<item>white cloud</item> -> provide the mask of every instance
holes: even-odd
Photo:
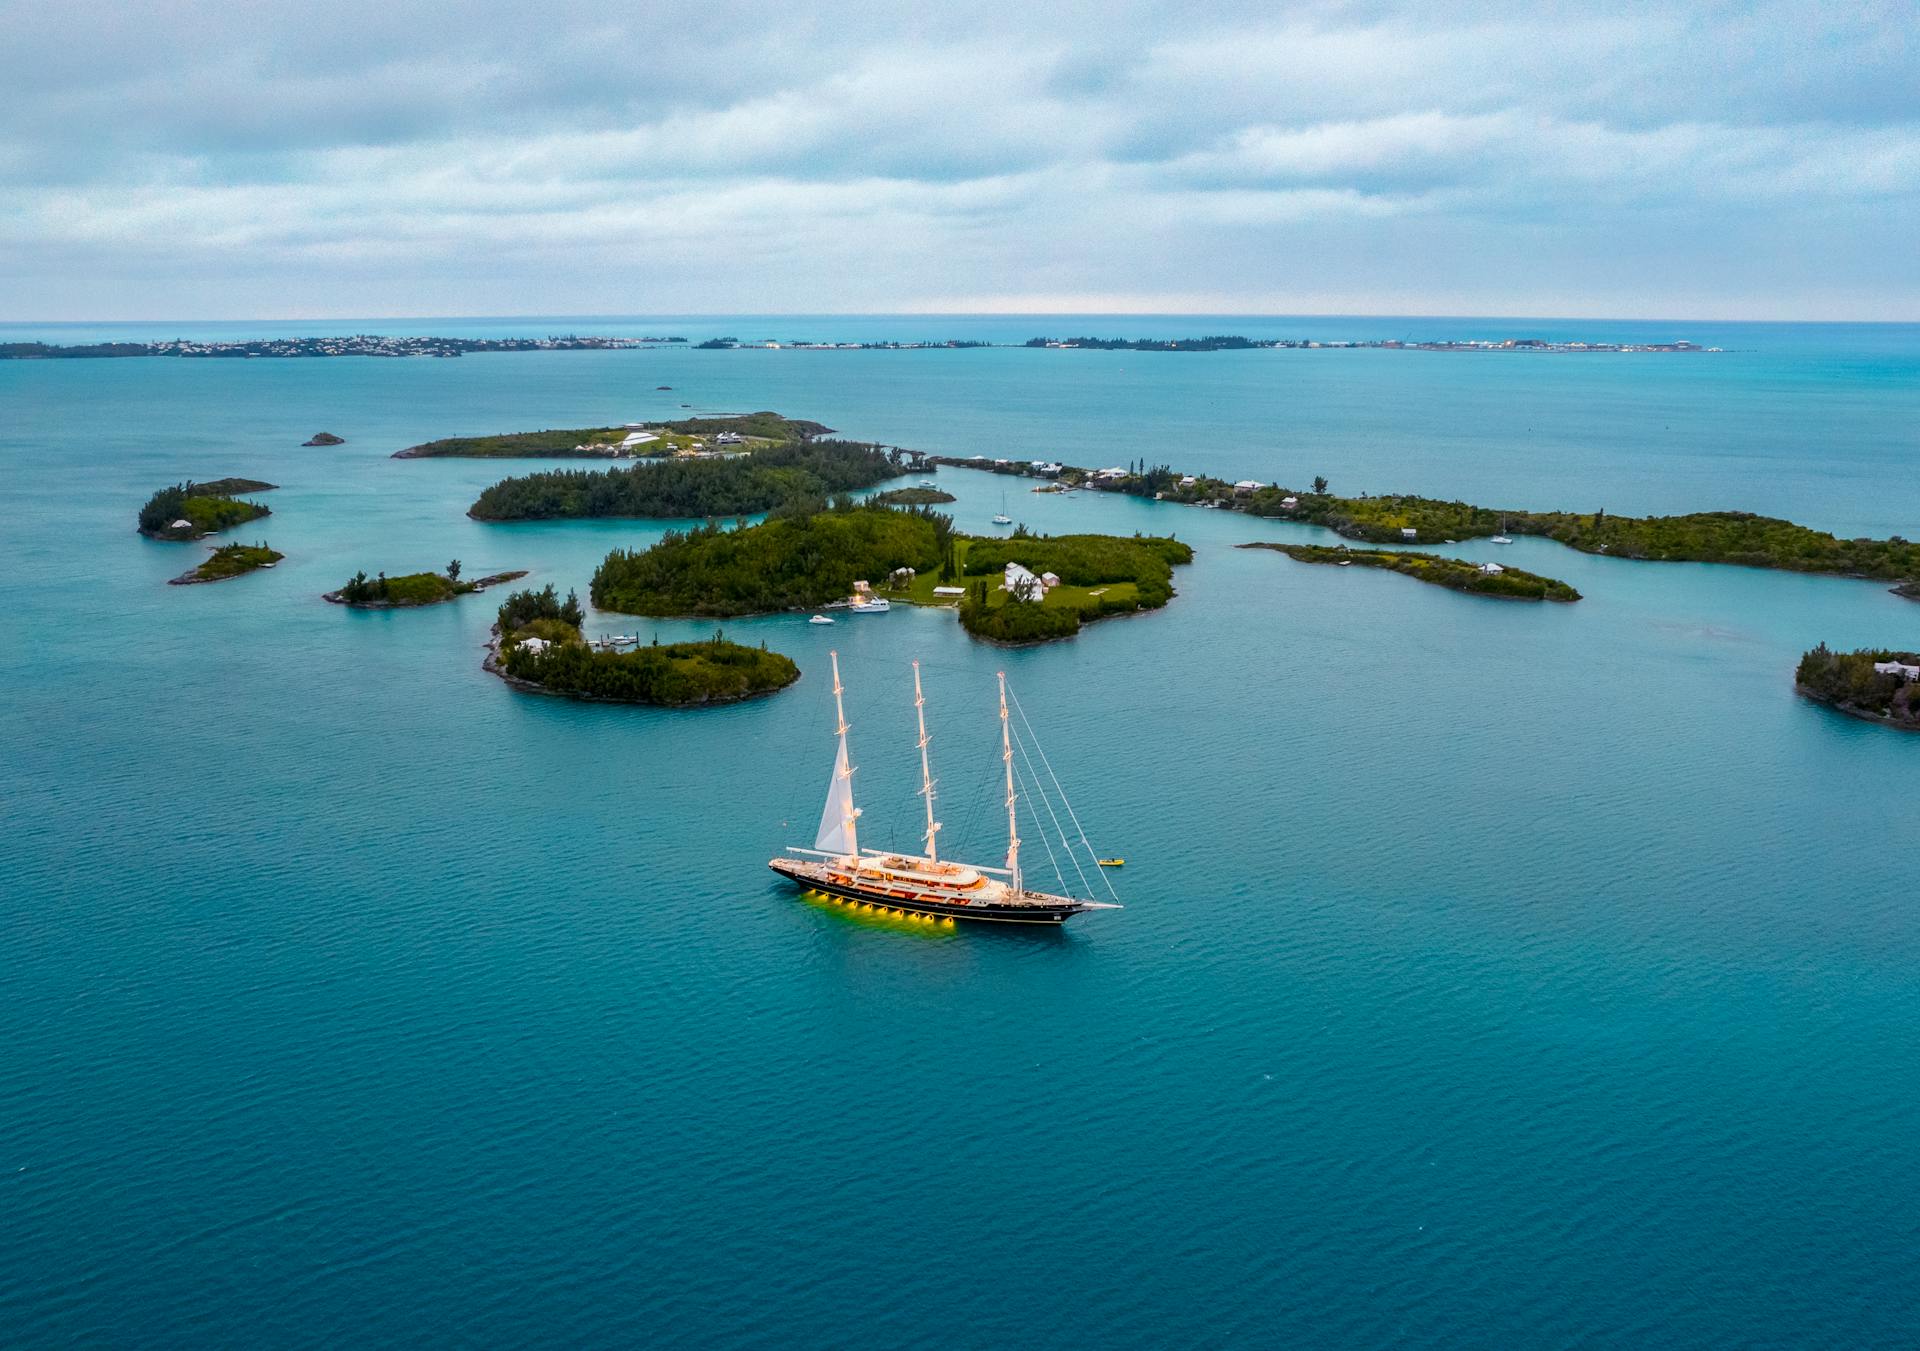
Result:
[[[1785,315],[1865,294],[1902,313],[1920,311],[1920,167],[1920,58],[1886,33],[1918,26],[1910,12],[1831,18],[1781,6],[1729,17],[1657,6],[1502,5],[1457,23],[1432,6],[1308,6],[1270,23],[1237,11],[1203,23],[1151,2],[1055,12],[1033,6],[805,15],[758,4],[638,11],[585,0],[529,12],[502,3],[457,26],[401,0],[304,21],[273,8],[241,30],[193,3],[146,11],[35,9],[0,54],[0,269],[17,313],[66,318],[80,277],[116,283],[134,313],[228,313],[220,272],[326,289],[346,312],[414,312],[471,288],[467,311],[610,310],[609,291],[641,291],[683,309],[972,308],[1031,297],[1174,304],[1233,295],[1273,307],[1510,309],[1542,295],[1590,311],[1653,312],[1679,280],[1718,289],[1724,309],[1764,299]]]

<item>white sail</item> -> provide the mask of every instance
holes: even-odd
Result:
[[[833,775],[815,841],[815,849],[840,855],[853,853],[855,846],[853,820],[855,813],[851,788],[851,775],[845,743],[842,739],[837,752]]]

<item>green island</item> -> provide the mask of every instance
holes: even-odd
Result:
[[[606,458],[624,455],[664,457],[710,450],[717,452],[747,450],[814,439],[832,430],[822,424],[763,411],[750,414],[692,418],[627,426],[566,429],[447,438],[411,446],[395,453],[393,458],[465,457],[470,458]]]
[[[156,491],[138,513],[138,533],[157,540],[186,541],[270,515],[270,509],[259,503],[236,499],[232,494],[268,491],[277,485],[245,478],[227,478],[201,483],[188,481]]]
[[[832,440],[775,444],[740,456],[672,459],[598,471],[556,470],[507,479],[486,488],[467,513],[477,520],[497,522],[605,517],[710,518],[755,514],[796,502],[817,502],[830,496],[870,487],[906,472],[893,457],[876,445]]]
[[[968,588],[959,605],[959,622],[974,637],[1005,644],[1025,644],[1073,637],[1085,622],[1164,607],[1173,596],[1172,566],[1192,562],[1192,547],[1167,537],[1081,535],[1033,536],[1019,528],[1011,538],[975,537],[965,540],[955,560]]]
[[[1787,521],[1744,512],[1723,511],[1645,518],[1589,513],[1506,510],[1410,495],[1343,497],[1332,495],[1323,476],[1306,489],[1180,474],[1166,466],[1135,465],[1098,470],[1056,464],[933,456],[934,462],[1020,476],[1050,479],[1066,486],[1206,506],[1322,526],[1347,538],[1377,543],[1434,542],[1521,535],[1549,538],[1582,552],[1646,561],[1709,562],[1848,577],[1920,583],[1920,544],[1898,536],[1846,540]]]
[[[921,486],[882,491],[867,499],[870,503],[886,506],[926,506],[950,503],[956,500],[954,495],[943,490]]]
[[[1581,599],[1579,591],[1562,581],[1494,563],[1476,564],[1469,561],[1410,551],[1351,549],[1340,546],[1299,545],[1262,541],[1237,546],[1246,549],[1265,549],[1280,552],[1300,562],[1330,565],[1350,564],[1393,571],[1427,583],[1470,594],[1517,600],[1571,602]]]
[[[301,443],[303,447],[328,447],[344,444],[346,439],[328,432],[322,431],[314,434],[308,441]]]
[[[580,629],[583,616],[578,600],[571,592],[563,603],[551,585],[538,592],[527,590],[514,593],[501,605],[485,667],[517,689],[584,700],[636,703],[681,708],[734,702],[777,692],[799,679],[799,668],[783,654],[729,642],[718,630],[710,640],[664,645],[658,643],[622,652],[594,649],[583,640]]]
[[[782,511],[763,523],[726,529],[714,522],[665,536],[647,550],[613,550],[594,573],[590,594],[599,609],[646,615],[727,617],[840,604],[866,585],[874,596],[922,605],[954,604],[968,633],[993,641],[1020,643],[1071,637],[1089,620],[1164,606],[1172,595],[1171,566],[1191,560],[1190,547],[1172,539],[1086,535],[1038,537],[1019,530],[1010,538],[972,538],[955,533],[950,517],[922,508],[900,510],[843,500],[824,510]]]
[[[271,567],[285,556],[262,542],[251,545],[231,544],[215,548],[207,559],[190,571],[169,580],[169,585],[188,585],[230,579],[261,568]]]
[[[649,549],[610,551],[594,574],[589,593],[597,608],[641,615],[730,617],[825,605],[849,597],[857,580],[884,579],[901,567],[929,573],[942,565],[943,538],[952,539],[951,521],[934,513],[859,506],[843,501],[829,509],[782,512],[762,523],[727,529],[712,521],[685,531],[669,531]]]
[[[526,570],[507,571],[475,579],[462,580],[460,559],[450,560],[445,573],[422,572],[389,578],[383,571],[370,580],[363,569],[336,591],[324,593],[323,600],[356,608],[374,609],[411,608],[442,603],[526,576]]]
[[[1804,654],[1795,672],[1795,690],[1803,696],[1854,717],[1903,730],[1920,731],[1920,652],[1866,649],[1835,653],[1823,643]]]

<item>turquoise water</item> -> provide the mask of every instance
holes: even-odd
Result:
[[[1868,583],[1585,557],[1536,540],[1455,550],[1551,573],[1587,593],[1574,607],[1487,603],[1362,569],[1308,568],[1234,542],[1324,537],[1304,528],[1115,498],[1034,496],[987,474],[941,471],[966,528],[1001,508],[1037,529],[1169,530],[1197,546],[1171,607],[1031,652],[973,645],[944,613],[902,611],[817,629],[790,615],[727,625],[796,657],[804,679],[779,698],[699,714],[596,707],[518,696],[480,671],[484,600],[402,614],[348,614],[317,599],[355,569],[516,568],[581,591],[605,550],[656,539],[664,522],[479,526],[462,509],[508,466],[386,458],[433,435],[766,406],[923,449],[1175,466],[1534,507],[1766,510],[1850,534],[1920,533],[1920,328],[1351,320],[676,320],[625,331],[816,338],[1244,331],[1311,335],[1682,337],[1737,349],[1712,357],[1483,357],[1355,352],[1166,355],[1035,352],[510,354],[448,360],[0,362],[0,554],[13,620],[0,651],[5,981],[0,1027],[0,1340],[10,1345],[705,1344],[1911,1345],[1920,1329],[1917,1241],[1919,743],[1796,701],[1790,666],[1809,644],[1920,646],[1920,608]],[[950,851],[997,853],[992,673],[1004,667],[1102,851],[1126,855],[1121,910],[1049,935],[903,932],[799,901],[763,864],[813,825],[832,751],[824,657],[841,650],[869,839],[910,843],[917,817],[907,662],[923,660]],[[199,550],[136,538],[133,511],[161,483],[233,473],[284,484],[252,528],[289,556],[276,570],[213,587],[167,588]],[[616,331],[605,321],[439,321],[305,327],[307,331]],[[351,438],[335,451],[296,448],[321,428]],[[665,641],[712,626],[641,622]]]

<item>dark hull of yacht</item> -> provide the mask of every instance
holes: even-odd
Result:
[[[770,868],[803,888],[845,901],[879,910],[922,914],[962,921],[1058,926],[1074,915],[1101,907],[1072,898],[1029,892],[1018,902],[965,898],[897,885],[888,887],[866,886],[855,880],[841,880],[830,875],[821,865],[776,858],[769,863]]]

